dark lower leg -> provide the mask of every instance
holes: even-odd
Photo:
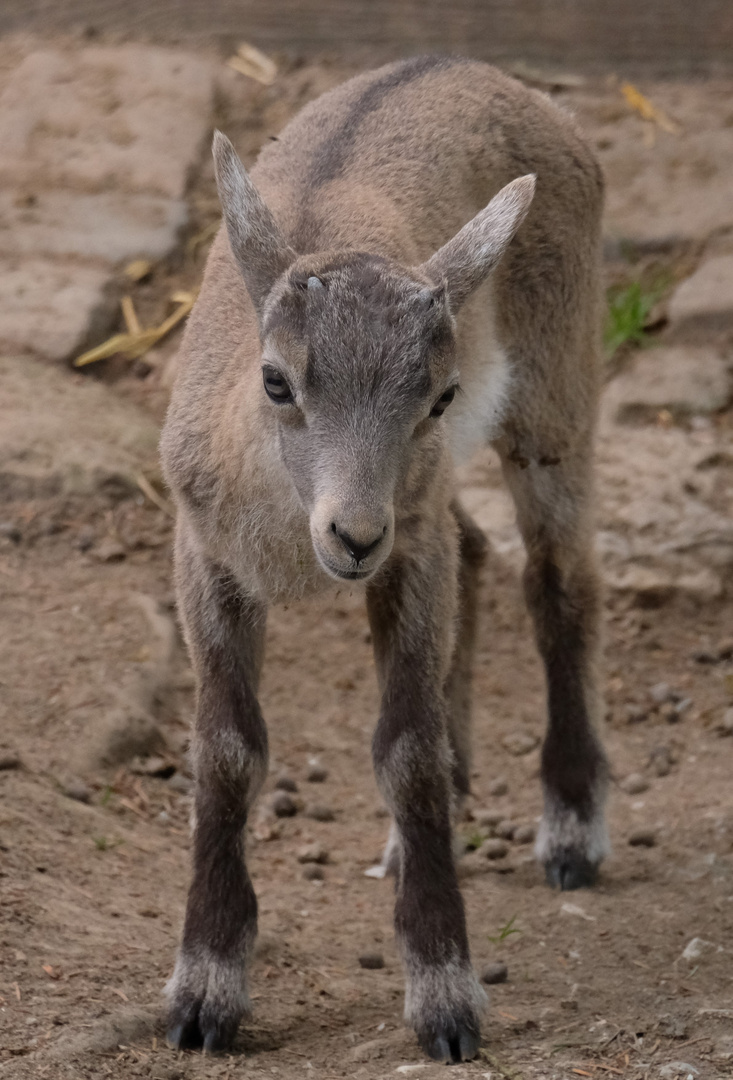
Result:
[[[569,560],[549,551],[530,551],[525,578],[527,600],[535,622],[538,645],[546,669],[549,722],[542,753],[542,777],[546,807],[536,849],[546,868],[548,882],[566,890],[592,884],[600,861],[607,854],[608,844],[603,812],[607,782],[607,762],[596,732],[600,699],[597,686],[599,602],[598,580],[590,558]]]

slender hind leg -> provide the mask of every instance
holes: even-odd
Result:
[[[448,732],[454,759],[452,772],[457,814],[470,790],[471,742],[471,692],[475,646],[475,637],[478,607],[478,590],[481,567],[485,559],[488,543],[484,534],[457,501],[451,507],[459,527],[459,605],[454,652],[445,691],[448,714]]]
[[[571,458],[543,466],[503,458],[504,473],[516,504],[518,521],[527,551],[524,587],[546,673],[549,723],[542,751],[542,779],[544,794],[544,811],[536,847],[537,856],[544,865],[548,883],[568,890],[593,884],[599,864],[609,849],[604,813],[607,784],[607,762],[597,733],[602,709],[599,682],[600,632],[600,588],[593,550],[591,451]]]

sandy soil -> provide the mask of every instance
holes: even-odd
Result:
[[[171,517],[125,478],[137,469],[157,483],[147,436],[121,450],[130,416],[149,432],[161,418],[175,340],[134,368],[113,361],[92,388],[77,376],[24,359],[28,390],[5,407],[34,447],[62,416],[61,443],[86,447],[69,486],[68,454],[53,484],[43,461],[19,486],[0,476],[6,503],[0,524],[2,630],[0,726],[0,1077],[25,1078],[339,1077],[438,1076],[444,1067],[426,1064],[401,1019],[403,982],[391,925],[392,885],[363,876],[379,855],[388,827],[368,762],[377,698],[367,627],[359,597],[344,590],[335,606],[296,605],[272,613],[262,700],[271,735],[272,761],[263,808],[283,773],[295,781],[297,813],[288,819],[255,814],[248,838],[250,864],[260,903],[260,941],[253,973],[254,1019],[241,1027],[235,1054],[217,1059],[169,1051],[163,1039],[161,989],[172,968],[189,873],[186,740],[193,699],[190,670],[175,633],[170,577]],[[612,590],[607,601],[608,747],[614,778],[609,814],[614,850],[594,891],[560,895],[548,890],[526,844],[509,843],[508,855],[494,862],[468,854],[461,863],[474,963],[506,962],[509,981],[493,987],[481,1058],[451,1071],[457,1078],[733,1076],[733,801],[733,738],[723,736],[723,717],[733,698],[733,665],[727,569],[719,570],[723,590],[706,597],[672,590],[646,607],[632,591]],[[475,688],[475,760],[471,811],[495,810],[516,825],[535,824],[541,810],[537,745],[543,726],[543,687],[510,539],[485,567]],[[294,66],[281,90],[246,91],[249,110],[237,128],[235,94],[222,100],[222,115],[248,154],[307,97],[340,78],[348,65]],[[623,200],[623,157],[647,154],[634,119],[623,115],[609,136],[611,90],[601,85],[577,93],[576,108],[608,146],[613,206]],[[137,290],[141,312],[155,312],[173,281],[195,282],[203,253],[190,251]],[[710,453],[731,448],[731,413],[723,411],[702,425],[671,429],[684,457],[701,439]],[[216,216],[208,165],[204,163],[191,188],[195,234]],[[707,235],[696,218],[686,239],[679,228],[663,255],[672,274]],[[316,840],[329,852],[322,880],[306,880],[297,851]],[[635,464],[616,455],[616,472],[604,465],[600,507],[604,525],[618,494],[612,479]],[[480,510],[477,491],[492,491],[495,467],[484,458],[463,476]],[[723,457],[717,485],[707,492],[721,514],[730,512],[731,486]],[[690,91],[696,110],[726,113],[719,87]],[[600,461],[608,463],[620,438],[617,428],[604,427]],[[125,459],[124,478],[90,465],[105,455]],[[644,430],[663,449],[670,432],[668,419]],[[382,953],[382,969],[361,969],[358,956]],[[476,821],[467,820],[460,830],[468,846],[476,842]],[[642,773],[647,788],[630,795],[625,780]],[[327,771],[320,784],[306,780],[314,759]],[[641,829],[650,847],[628,843]],[[31,389],[53,379],[47,398]],[[498,540],[512,532],[505,514]],[[511,737],[526,734],[521,755]],[[679,459],[669,456],[670,483]]]

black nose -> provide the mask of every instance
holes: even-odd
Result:
[[[371,541],[367,543],[360,543],[355,540],[346,532],[339,529],[334,521],[331,527],[332,531],[340,540],[344,546],[354,559],[358,563],[366,559],[371,552],[379,545],[387,531],[387,526],[385,525],[381,534]]]

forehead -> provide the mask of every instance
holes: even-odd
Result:
[[[267,315],[264,327],[265,353],[272,349],[298,370],[308,387],[319,390],[335,383],[362,392],[376,392],[381,386],[427,394],[443,357],[450,339],[450,320],[443,304],[437,303],[432,289],[387,260],[371,255],[350,254],[343,258],[298,265],[291,270],[281,293]]]

